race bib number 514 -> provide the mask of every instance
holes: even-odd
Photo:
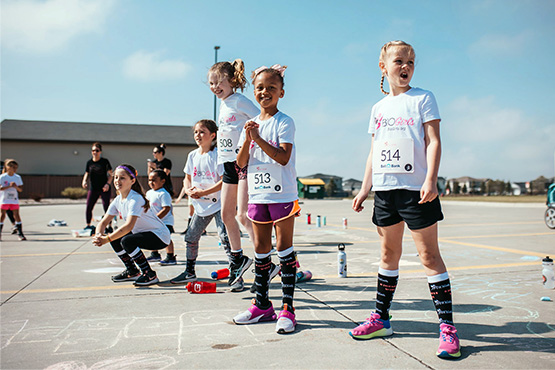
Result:
[[[375,173],[414,173],[414,143],[412,138],[397,138],[395,139],[391,139],[379,141],[374,141],[373,157],[372,168]]]

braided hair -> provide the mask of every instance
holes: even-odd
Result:
[[[385,60],[389,49],[393,47],[405,47],[409,49],[411,54],[415,57],[415,53],[413,47],[409,44],[403,41],[397,40],[395,41],[391,41],[382,46],[380,53],[379,60],[381,62],[385,63]],[[385,78],[385,76],[382,72],[380,87],[380,88],[383,94],[387,95],[390,93],[386,91],[385,91],[383,87]]]

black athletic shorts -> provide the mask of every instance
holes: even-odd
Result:
[[[223,177],[222,179],[224,183],[231,184],[238,184],[239,180],[239,175],[236,166],[236,162],[234,161],[232,162],[225,162],[224,165],[224,172]]]
[[[170,232],[170,234],[175,233],[175,231],[173,225],[166,225],[166,226]]]
[[[388,191],[379,191],[375,192],[374,203],[374,209],[372,218],[372,222],[376,225],[382,227],[392,226],[402,221],[405,221],[409,229],[414,230],[422,229],[433,225],[444,218],[438,196],[433,201],[421,204],[418,204],[421,192],[401,189]]]

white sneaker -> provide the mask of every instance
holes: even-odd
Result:
[[[288,311],[287,308],[287,304],[285,304],[283,308],[280,312],[278,316],[278,320],[276,324],[276,332],[280,334],[285,334],[293,332],[295,330],[296,324],[295,314]]]

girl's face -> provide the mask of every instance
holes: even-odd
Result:
[[[211,145],[216,136],[216,133],[211,133],[204,125],[198,124],[197,124],[194,129],[194,139],[198,146],[204,148],[210,148]]]
[[[97,147],[93,146],[91,150],[92,156],[95,160],[99,159],[101,155],[101,150]]]
[[[220,99],[225,99],[234,93],[233,89],[231,85],[227,76],[223,76],[222,80],[216,73],[210,73],[209,78],[209,86],[211,91]]]
[[[409,85],[414,73],[414,55],[411,49],[407,47],[397,46],[389,49],[384,62],[380,62],[380,67],[383,73],[387,78],[392,91],[401,93],[409,90],[410,86]]]
[[[149,174],[148,183],[149,187],[154,190],[158,190],[164,186],[165,180],[160,179],[160,178],[156,173],[152,172]]]
[[[120,168],[119,168],[115,170],[114,179],[114,185],[117,191],[120,192],[128,192],[130,191],[133,184],[136,180],[132,178],[130,174],[125,170]]]
[[[280,98],[284,96],[283,86],[279,78],[279,77],[267,72],[263,72],[256,76],[253,84],[254,86],[254,92],[255,98],[262,108],[266,109],[269,108],[276,107]]]

